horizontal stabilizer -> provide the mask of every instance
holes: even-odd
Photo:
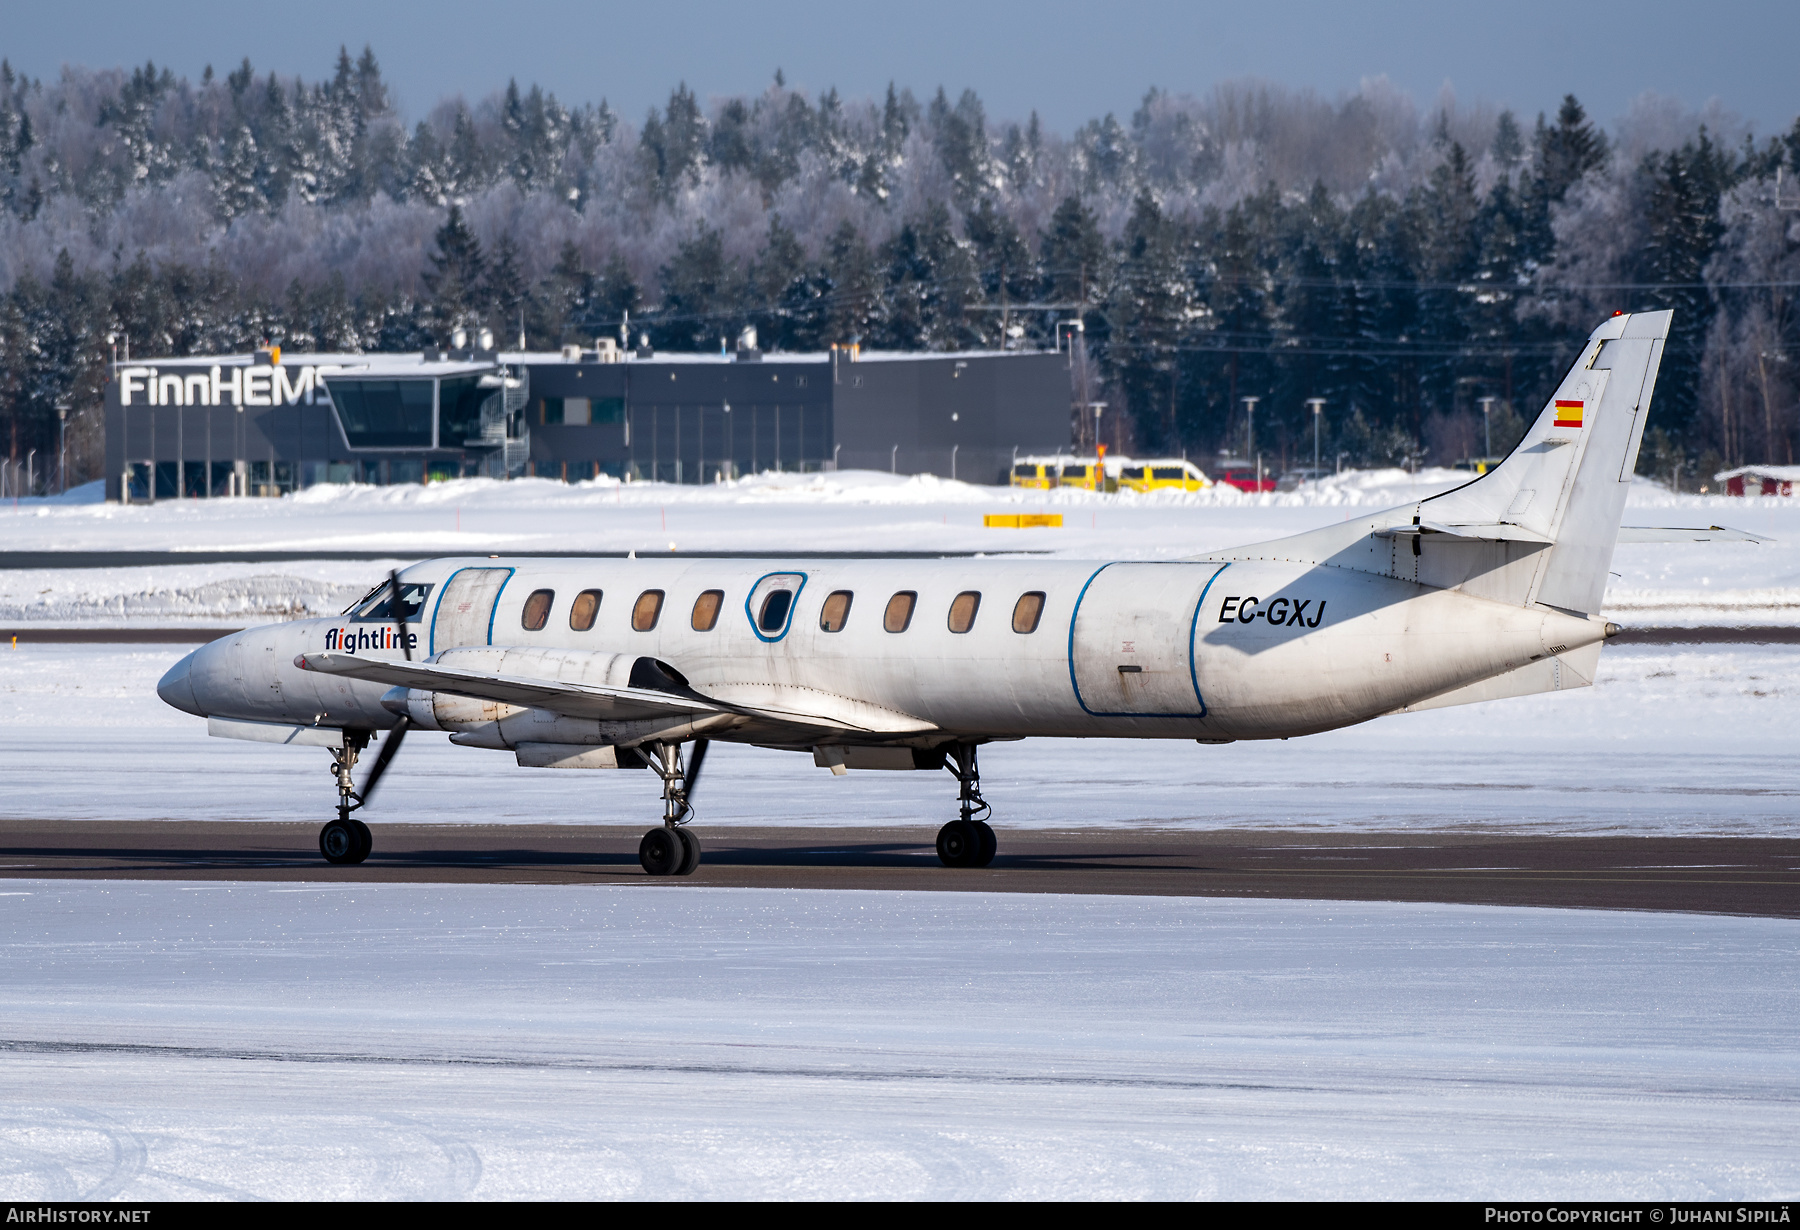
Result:
[[[1721,541],[1766,542],[1772,540],[1732,528],[1716,526],[1700,527],[1643,527],[1621,526],[1618,539],[1621,544],[1678,543]]]
[[[425,691],[435,691],[532,708],[545,709],[571,717],[616,720],[719,713],[727,711],[720,705],[650,689],[574,683],[556,680],[487,674],[432,663],[396,662],[337,652],[301,654],[295,663],[299,668]]]
[[[1375,531],[1374,537],[1402,537],[1426,535],[1442,535],[1474,541],[1511,542],[1551,545],[1554,540],[1542,533],[1511,523],[1451,524],[1420,520],[1412,524],[1389,526]]]

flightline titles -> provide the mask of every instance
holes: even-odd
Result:
[[[399,635],[390,624],[375,628],[329,628],[325,634],[325,649],[354,653],[360,650],[377,650],[399,648]],[[418,646],[418,634],[408,631],[406,635],[408,650],[416,650]]]

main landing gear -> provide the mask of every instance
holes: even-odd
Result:
[[[367,746],[368,735],[346,731],[344,747],[332,751],[332,770],[336,780],[339,797],[337,818],[327,823],[320,832],[319,849],[327,862],[338,865],[354,865],[365,861],[372,849],[372,836],[368,827],[359,820],[353,819],[350,813],[363,805],[363,799],[354,788],[352,773],[360,752]]]
[[[662,826],[648,831],[640,842],[639,859],[644,871],[651,876],[686,876],[692,874],[701,861],[702,848],[699,838],[686,825],[693,812],[691,800],[708,745],[708,740],[697,740],[684,770],[679,744],[661,743],[638,749],[662,779],[665,813]]]
[[[939,858],[946,867],[987,867],[996,856],[997,838],[985,819],[991,808],[981,796],[975,743],[959,743],[947,748],[947,767],[957,778],[960,786],[959,819],[943,826],[937,836],[936,847]]]

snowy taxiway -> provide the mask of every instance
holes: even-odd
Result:
[[[1432,906],[1011,895],[413,886],[331,887],[9,881],[0,900],[0,1198],[701,1197],[1774,1198],[1800,1185],[1800,1057],[1791,1024],[1800,1006],[1800,922],[1698,916]]]

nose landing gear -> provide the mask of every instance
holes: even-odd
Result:
[[[319,849],[326,861],[335,865],[354,865],[366,860],[372,849],[372,834],[365,824],[351,817],[351,812],[363,805],[363,799],[354,788],[352,772],[361,750],[367,746],[368,735],[346,731],[343,748],[332,749],[332,771],[336,780],[339,797],[337,818],[327,823],[319,833]]]
[[[647,875],[654,876],[684,876],[692,874],[699,864],[702,850],[699,838],[685,826],[693,811],[691,800],[708,744],[707,740],[696,740],[686,768],[682,765],[679,744],[661,743],[639,750],[662,779],[665,810],[663,825],[646,833],[640,843],[640,863]]]
[[[959,819],[946,824],[937,834],[936,847],[940,860],[947,867],[987,867],[997,852],[997,838],[985,819],[991,808],[981,796],[975,743],[958,743],[947,749],[954,764],[946,765],[956,776],[960,786]]]

